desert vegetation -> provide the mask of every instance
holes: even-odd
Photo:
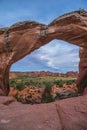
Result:
[[[42,77],[36,77],[22,76],[18,76],[18,77],[10,79],[9,83],[10,85],[10,91],[9,95],[13,96],[19,101],[23,103],[35,104],[36,103],[47,103],[55,101],[55,96],[58,91],[69,90],[73,90],[77,91],[76,84],[76,78],[67,77],[69,78],[63,77],[54,77],[50,76]]]

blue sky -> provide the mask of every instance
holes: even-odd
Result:
[[[48,24],[53,20],[59,16],[65,13],[72,11],[77,10],[80,8],[87,10],[87,0],[0,0],[0,27],[10,26],[16,22],[28,20],[32,20],[47,24]],[[44,70],[48,71],[61,72],[74,71],[78,71],[78,66],[79,58],[78,54],[79,48],[76,46],[63,41],[57,40],[55,40],[33,52],[29,55],[27,55],[27,56],[11,66],[11,71],[39,71]]]

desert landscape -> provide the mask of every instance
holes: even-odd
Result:
[[[15,2],[8,0],[9,2],[2,0],[0,3],[1,8],[0,15],[1,13],[0,34],[0,130],[87,130],[87,10],[87,2],[83,3],[81,0],[77,3],[74,1],[71,2],[67,0],[63,2],[59,1],[54,2],[50,1],[50,2],[44,0],[32,1],[31,2],[27,0],[26,1],[15,0]],[[44,49],[41,47],[51,43],[53,41],[53,45],[47,46]],[[31,72],[25,71],[30,68]],[[21,71],[17,71],[18,69],[17,64]],[[22,59],[24,61],[17,62]],[[25,56],[30,55],[30,58]],[[13,66],[14,64],[16,64],[14,69]],[[66,42],[70,43],[68,46]],[[53,40],[57,39],[58,42]],[[58,60],[57,57],[61,57]],[[73,71],[77,69],[79,71]],[[32,21],[28,19],[33,19]],[[21,67],[22,63],[24,65]]]
[[[68,72],[64,74],[62,73],[57,73],[41,71],[42,72],[10,72],[10,79],[9,83],[10,85],[10,89],[9,96],[13,96],[16,100],[26,104],[34,104],[47,103],[62,99],[77,96],[79,96],[77,87],[76,86],[76,80],[78,73],[76,72]]]

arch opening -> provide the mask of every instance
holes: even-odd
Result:
[[[13,64],[11,68],[11,71],[18,71],[22,72],[35,71],[47,71],[58,72],[63,73],[61,72],[65,73],[69,71],[78,71],[79,55],[79,47],[75,45],[71,44],[61,40],[54,40],[48,43],[49,44],[42,46],[44,47],[41,47],[30,54],[26,56],[22,59],[18,61],[19,62]]]
[[[28,85],[28,88],[31,88],[31,86],[37,86],[37,89],[41,87],[42,87],[43,90],[44,87],[40,85],[42,85],[43,74],[41,78],[41,79],[39,77],[41,74],[42,73],[38,74],[38,71],[43,71],[45,73],[46,71],[51,72],[58,73],[62,74],[61,77],[55,76],[53,77],[51,76],[52,79],[51,79],[50,83],[52,83],[52,81],[54,86],[58,80],[59,81],[59,83],[61,78],[63,80],[64,77],[66,77],[66,80],[64,83],[62,82],[61,81],[62,85],[63,83],[62,88],[63,86],[65,82],[70,81],[72,82],[71,87],[72,85],[72,87],[71,91],[75,89],[76,87],[75,82],[74,83],[73,85],[73,80],[74,81],[76,81],[77,77],[77,75],[76,71],[78,71],[79,55],[79,47],[76,46],[69,43],[65,42],[61,40],[54,40],[52,41],[46,45],[45,45],[37,50],[36,50],[29,55],[24,58],[17,63],[19,64],[15,63],[15,64],[11,70],[18,72],[24,72],[26,73],[12,73],[14,79],[18,76],[19,77],[16,82],[15,85],[16,86],[18,82],[21,78],[19,78],[23,76],[23,80],[21,80],[21,83],[25,82],[25,84],[26,84],[24,76],[25,78],[26,76],[26,80],[27,78],[29,83],[29,81],[31,82],[32,80],[32,84],[27,83]],[[71,71],[72,74],[76,74],[76,77],[68,77],[63,75],[68,72],[69,71]],[[19,92],[22,89],[22,86],[21,89],[17,85],[16,90],[19,89]],[[16,95],[13,91],[15,89],[11,89],[10,96],[12,91],[15,95]],[[27,99],[27,95],[24,100],[20,101],[22,102],[26,100]],[[35,75],[35,79],[31,78],[30,77],[34,77]],[[32,72],[30,74],[26,72],[30,72],[28,71]],[[47,78],[48,82],[49,82],[48,76]],[[38,80],[42,80],[40,81],[42,82],[38,82]],[[21,98],[17,98],[19,102],[19,100]],[[60,79],[55,80],[57,78],[59,78]],[[17,64],[18,66],[18,71],[17,68]],[[54,83],[53,79],[54,80],[56,81]],[[32,97],[34,96],[31,93]],[[23,87],[23,89],[24,90],[25,87]],[[14,80],[10,80],[13,81],[15,81]],[[36,90],[36,88],[33,89]],[[29,93],[25,94],[28,95],[28,94]],[[34,99],[35,101],[37,100],[35,99]],[[33,83],[35,82],[36,84]],[[27,100],[26,103],[28,102]],[[27,77],[28,75],[29,77]],[[65,85],[67,86],[69,85]],[[23,92],[22,90],[22,94]],[[44,78],[45,80],[45,77]],[[23,98],[23,95],[22,96]]]

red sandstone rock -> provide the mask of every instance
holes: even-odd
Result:
[[[57,102],[57,107],[61,121],[62,126],[63,130],[87,130],[87,95],[83,96],[82,96],[75,98],[71,98],[67,100],[66,99],[62,101]]]
[[[28,21],[17,23],[10,27],[0,29],[0,70],[0,88],[3,90],[4,94],[4,95],[8,95],[9,91],[9,70],[11,65],[15,62],[22,58],[36,49],[46,44],[52,40],[55,39],[60,39],[68,42],[72,44],[74,44],[78,46],[83,47],[83,50],[85,50],[85,53],[81,52],[81,57],[85,57],[87,53],[87,12],[83,10],[79,10],[79,11],[72,12],[64,15],[56,19],[51,23],[48,26],[46,25],[31,21]],[[85,68],[82,67],[82,65],[80,65],[80,69],[79,74],[77,85],[79,86],[81,85],[83,80],[87,77],[87,57],[84,59],[85,58],[80,58],[85,60],[83,60],[83,63],[81,59],[80,64],[85,64]],[[85,61],[86,63],[84,63]]]
[[[3,96],[4,94],[5,93],[1,90],[3,89],[0,89],[0,96]]]
[[[64,74],[65,73],[57,73],[46,71],[48,72],[44,71],[39,71],[41,72],[10,72],[9,76],[10,80],[11,78],[15,78],[19,76],[24,76],[37,77],[51,76],[55,76],[66,77],[71,77],[76,78],[78,74],[77,72],[73,72],[73,70],[71,73],[71,71]]]
[[[66,73],[66,77],[71,77],[75,78],[79,75],[77,74],[79,73],[71,71]]]
[[[83,95],[87,95],[87,86],[84,91]]]
[[[0,130],[62,130],[60,120],[57,113],[56,108],[54,104],[50,104],[49,106],[49,104],[33,105],[25,105],[15,102],[10,104],[8,105],[10,106],[3,105],[0,103]],[[0,97],[0,101],[1,103],[3,99],[3,97]]]
[[[26,105],[19,103],[15,101],[14,102],[10,102],[11,101],[13,101],[13,98],[9,97],[0,97],[0,130],[37,130],[87,130],[87,95],[83,95],[85,96],[76,97],[68,99],[60,100],[62,101],[57,101],[53,103],[44,104],[32,105]],[[11,103],[7,104],[4,102],[9,102]]]
[[[87,87],[87,49],[83,48],[80,48],[80,54],[79,52],[80,58],[79,69],[79,73],[77,81],[77,85],[79,89],[79,92],[83,92],[85,87]],[[86,82],[83,87],[82,85],[85,81],[86,79]]]

